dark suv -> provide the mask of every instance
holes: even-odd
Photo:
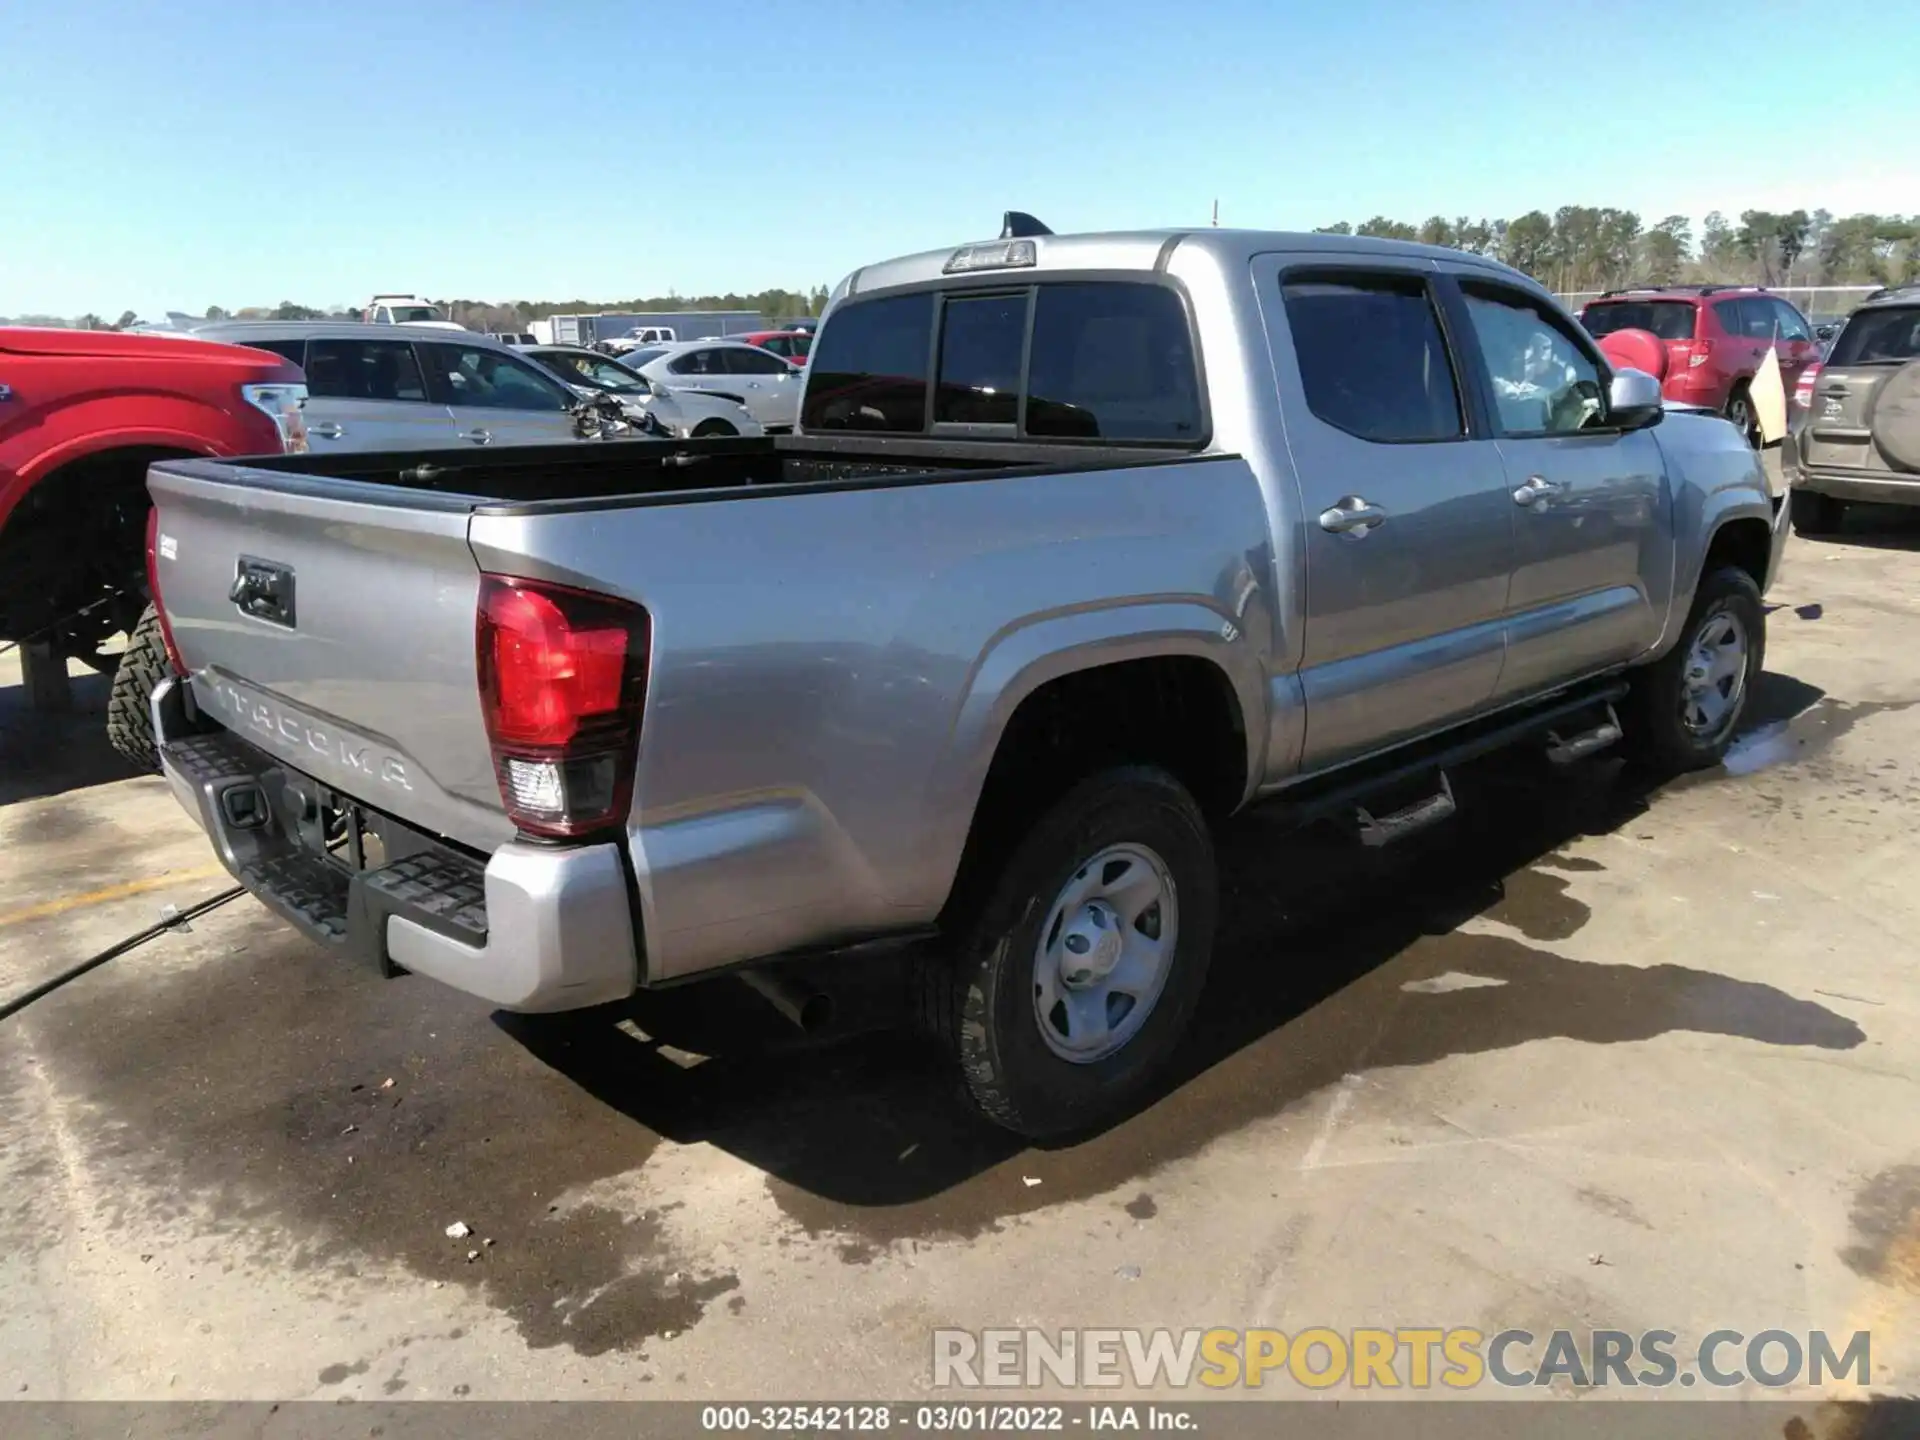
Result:
[[[1793,305],[1759,287],[1688,285],[1647,287],[1607,292],[1581,309],[1582,324],[1597,339],[1619,338],[1602,346],[1616,362],[1652,369],[1668,400],[1707,407],[1725,415],[1754,440],[1758,433],[1748,387],[1769,349],[1775,350],[1785,386],[1790,393],[1807,367],[1818,362],[1820,347],[1807,320]],[[1660,343],[1630,347],[1623,344],[1629,331],[1644,332]]]
[[[1920,505],[1920,283],[1875,292],[1850,315],[1823,362],[1803,370],[1792,399],[1788,456],[1796,465],[1792,519],[1799,534],[1823,534],[1838,528],[1848,500]]]

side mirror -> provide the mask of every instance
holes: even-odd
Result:
[[[1608,423],[1621,429],[1634,430],[1657,424],[1663,416],[1663,398],[1660,382],[1645,371],[1623,367],[1613,375],[1609,391],[1607,415]]]
[[[1816,326],[1814,332],[1816,340],[1828,341],[1834,338],[1837,327],[1830,324]]]

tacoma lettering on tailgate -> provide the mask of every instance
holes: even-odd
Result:
[[[245,690],[227,680],[215,678],[210,682],[219,706],[239,722],[245,730],[270,742],[276,750],[302,758],[318,756],[367,778],[408,791],[413,789],[404,760],[381,752],[371,742],[345,732],[330,729]]]

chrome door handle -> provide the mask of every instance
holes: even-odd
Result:
[[[1341,498],[1335,505],[1321,512],[1318,521],[1322,529],[1330,533],[1355,535],[1357,539],[1363,537],[1387,519],[1386,510],[1356,495],[1349,495]]]
[[[1551,481],[1536,475],[1512,492],[1514,502],[1523,506],[1529,506],[1547,499],[1565,494],[1569,488],[1566,481]]]
[[[483,428],[477,428],[461,434],[460,438],[479,445],[487,445],[492,439],[491,432]]]
[[[14,397],[14,393],[10,385],[0,382],[0,402],[11,401]]]
[[[340,438],[345,432],[342,426],[334,422],[318,422],[307,427],[309,435],[316,438],[331,440]]]

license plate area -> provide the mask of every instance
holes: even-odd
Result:
[[[282,830],[299,846],[345,874],[352,875],[383,867],[387,863],[386,846],[375,815],[346,795],[304,777],[287,773],[282,786]]]

